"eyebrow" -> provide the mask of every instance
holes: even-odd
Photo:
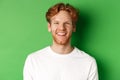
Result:
[[[61,21],[59,20],[51,19],[53,20],[52,21],[57,22]],[[69,22],[69,23],[73,21],[66,20],[65,22]]]

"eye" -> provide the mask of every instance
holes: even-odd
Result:
[[[71,23],[67,23],[65,24],[69,24]]]
[[[66,22],[65,25],[71,25],[71,23],[70,22]]]
[[[54,24],[60,24],[58,22],[54,22]]]

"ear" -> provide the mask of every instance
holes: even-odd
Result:
[[[48,31],[51,32],[51,25],[48,21]]]
[[[76,26],[74,24],[73,28],[73,32],[76,32]]]

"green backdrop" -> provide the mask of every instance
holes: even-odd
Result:
[[[50,6],[58,2],[62,2],[69,3],[73,5],[80,10],[80,14],[78,23],[77,24],[77,32],[74,33],[72,39],[72,44],[77,46],[79,49],[83,50],[88,53],[96,59],[98,64],[99,74],[100,80],[120,80],[120,27],[120,1],[114,0],[0,0],[0,80],[22,80],[22,75],[24,63],[25,60],[27,55],[46,46],[51,44],[52,40],[50,33],[47,30],[47,23],[45,17],[45,13]]]

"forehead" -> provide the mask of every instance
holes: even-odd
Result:
[[[72,21],[71,17],[69,13],[65,11],[61,11],[50,19],[53,21]]]

